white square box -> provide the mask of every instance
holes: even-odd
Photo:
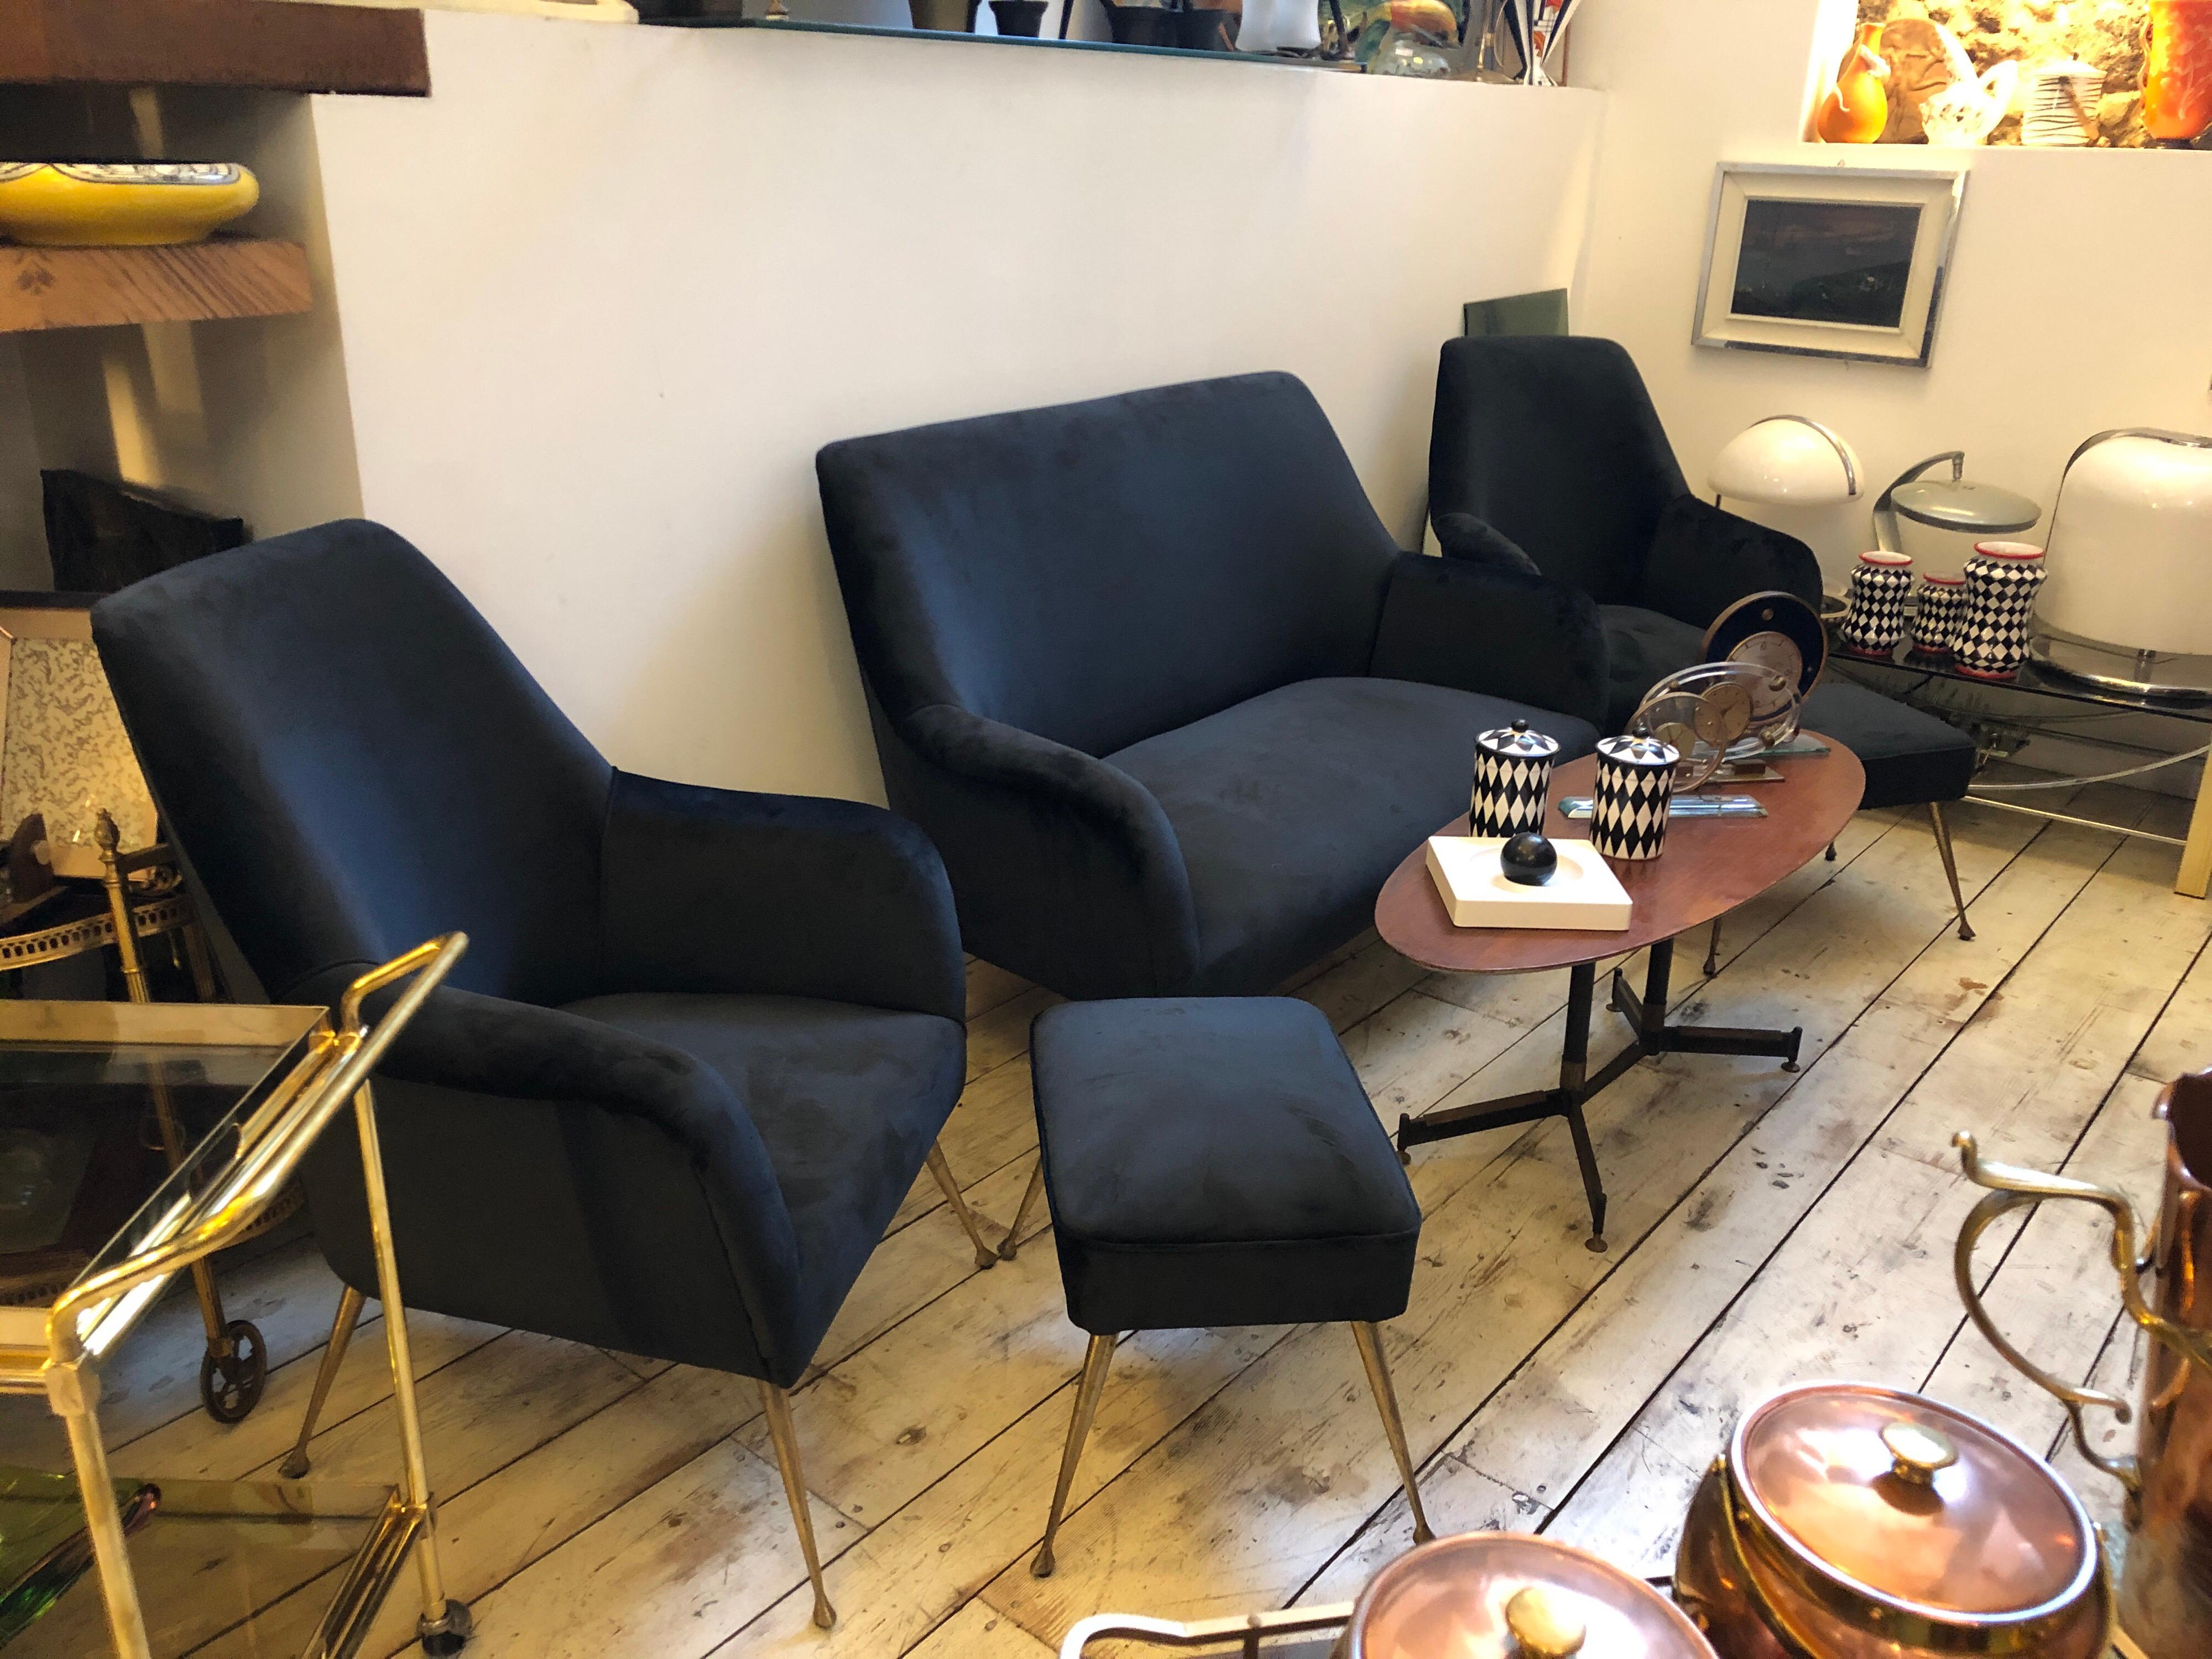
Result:
[[[1498,861],[1504,838],[1436,836],[1427,842],[1427,865],[1450,921],[1457,927],[1545,928],[1583,931],[1625,931],[1630,925],[1632,900],[1616,876],[1588,840],[1553,841],[1559,863],[1552,879],[1543,885],[1525,885],[1505,879]]]

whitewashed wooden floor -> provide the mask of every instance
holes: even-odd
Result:
[[[1385,1335],[1430,1512],[1439,1529],[1537,1528],[1595,1547],[1640,1573],[1665,1567],[1687,1493],[1746,1399],[1790,1380],[1845,1376],[1932,1390],[2051,1449],[2062,1419],[1966,1328],[1951,1280],[1951,1242],[1975,1194],[1958,1176],[1951,1133],[1972,1127],[1992,1156],[2121,1182],[2153,1203],[2160,1135],[2147,1113],[2161,1081],[2206,1062],[2212,908],[2172,894],[2172,849],[1964,806],[1954,819],[1978,939],[1958,941],[1924,817],[1863,813],[1838,847],[1731,920],[1717,977],[1700,979],[1701,938],[1678,951],[1676,1012],[1691,1022],[1806,1027],[1806,1066],[1794,1077],[1765,1061],[1679,1055],[1639,1066],[1593,1104],[1591,1122],[1613,1201],[1609,1251],[1585,1249],[1583,1202],[1564,1125],[1553,1123],[1420,1149],[1411,1172],[1427,1218],[1411,1309]],[[1144,1334],[1117,1357],[1049,1581],[1030,1578],[1084,1338],[1065,1322],[1050,1239],[1031,1238],[1017,1262],[980,1273],[926,1176],[873,1260],[793,1403],[839,1626],[817,1632],[752,1382],[424,1315],[412,1322],[448,1574],[476,1610],[478,1656],[818,1655],[1037,1659],[1078,1616],[1106,1608],[1192,1617],[1342,1597],[1411,1540],[1406,1510],[1349,1337],[1334,1327]],[[1298,989],[1333,1017],[1382,1116],[1540,1085],[1556,1068],[1565,973],[1505,979],[1426,975],[1369,938]],[[229,1272],[234,1311],[258,1321],[281,1364],[255,1416],[226,1431],[191,1409],[197,1339],[191,1304],[173,1296],[117,1380],[106,1409],[118,1471],[228,1477],[270,1474],[297,1422],[337,1288],[310,1249],[296,1246]],[[2054,1369],[2124,1379],[2131,1356],[2093,1220],[2053,1211],[1990,1241],[1991,1304]],[[1025,1030],[1047,995],[979,963],[971,975],[970,1083],[945,1143],[975,1206],[1001,1224],[1012,1212],[1034,1156]],[[379,1327],[357,1340],[315,1449],[318,1478],[384,1479],[393,1465]],[[292,1654],[331,1586],[325,1577],[241,1626],[211,1610],[180,1645],[210,1656]],[[2109,787],[2076,798],[2076,809],[2176,831],[2177,804]],[[401,1651],[414,1623],[410,1577],[366,1652]],[[56,1445],[28,1402],[8,1401],[9,1440]],[[1599,1013],[1594,1064],[1626,1040],[1618,1018]],[[2084,1472],[2079,1486],[2098,1513],[2114,1507],[2106,1483]]]

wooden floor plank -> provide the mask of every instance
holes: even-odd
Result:
[[[1013,1620],[994,1613],[984,1602],[970,1601],[917,1645],[907,1650],[906,1659],[1051,1659],[1052,1650],[1022,1630]]]
[[[971,1021],[1000,1006],[1024,991],[1032,988],[1030,982],[1010,971],[975,957],[969,957],[966,963],[965,1015]]]

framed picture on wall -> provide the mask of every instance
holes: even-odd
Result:
[[[1965,172],[1953,169],[1879,169],[1849,164],[1817,166],[1723,162],[1717,168],[1693,337],[1699,346],[1778,352],[1926,367],[1929,361],[1966,183]]]

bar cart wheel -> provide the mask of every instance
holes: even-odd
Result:
[[[264,1342],[257,1327],[248,1321],[233,1320],[224,1328],[222,1347],[210,1347],[204,1356],[200,1376],[200,1389],[204,1408],[214,1420],[228,1425],[244,1420],[260,1400],[266,1382],[267,1363]]]
[[[418,1620],[418,1636],[423,1650],[434,1659],[447,1659],[461,1652],[472,1633],[472,1618],[468,1606],[461,1601],[447,1599],[443,1617],[434,1621],[425,1616]]]

